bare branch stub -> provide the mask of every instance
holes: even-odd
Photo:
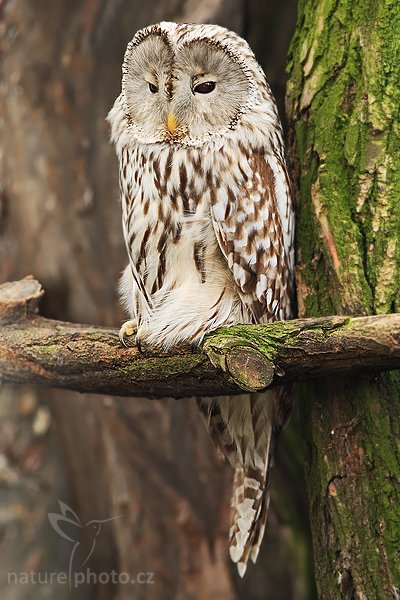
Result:
[[[27,276],[23,280],[14,282],[8,282],[0,285],[0,325],[6,325],[35,316],[38,311],[38,306],[44,292],[40,283],[31,276]]]

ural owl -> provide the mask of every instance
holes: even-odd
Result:
[[[124,234],[129,261],[121,281],[121,292],[132,319],[123,325],[120,335],[122,342],[135,333],[138,346],[168,349],[181,342],[200,343],[205,334],[221,326],[258,323],[290,318],[294,263],[293,241],[294,218],[289,179],[286,170],[281,128],[274,99],[264,74],[247,43],[234,33],[215,25],[180,24],[163,22],[139,31],[127,47],[123,65],[122,90],[108,116],[119,162]],[[282,390],[232,397],[202,399],[198,401],[214,443],[235,469],[229,551],[242,576],[245,572],[248,559],[256,560],[265,527],[269,501],[269,471],[277,438],[290,413],[290,399]]]

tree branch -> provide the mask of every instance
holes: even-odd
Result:
[[[400,368],[400,314],[353,318],[339,316],[296,320],[263,325],[244,325],[221,329],[208,336],[199,351],[192,353],[188,347],[175,348],[170,354],[155,353],[143,355],[136,348],[126,349],[120,347],[117,330],[50,320],[37,315],[39,301],[43,294],[40,284],[30,277],[18,282],[0,285],[0,378],[3,383],[29,383],[71,389],[83,392],[103,393],[124,396],[171,397],[205,396],[239,393],[244,390],[256,391],[288,382],[331,375]]]

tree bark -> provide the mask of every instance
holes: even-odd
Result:
[[[38,2],[3,0],[0,4],[0,50],[8,58],[2,63],[1,108],[0,272],[2,281],[19,279],[32,272],[46,288],[42,314],[54,319],[118,327],[123,320],[115,287],[126,260],[118,201],[117,166],[105,117],[120,89],[121,65],[126,45],[138,28],[160,20],[214,21],[252,37],[260,50],[273,35],[286,40],[289,33],[279,25],[279,10],[274,17],[274,32],[267,33],[268,19],[261,30],[241,0],[209,1],[182,0],[135,2],[124,0],[42,0]],[[130,400],[58,391],[28,390],[40,409],[50,406],[52,418],[47,439],[59,438],[72,497],[64,497],[65,487],[52,485],[53,472],[62,477],[61,455],[53,443],[42,453],[59,462],[47,478],[32,475],[19,516],[17,534],[12,538],[8,522],[1,522],[7,532],[2,541],[8,555],[13,555],[14,570],[49,570],[49,558],[61,557],[58,569],[65,570],[70,546],[54,534],[43,552],[25,549],[20,539],[37,540],[49,527],[46,512],[58,510],[57,500],[67,500],[84,522],[123,515],[103,527],[90,561],[92,571],[155,572],[155,585],[130,587],[99,585],[74,590],[72,597],[110,598],[183,599],[261,600],[310,597],[308,539],[296,430],[286,430],[276,467],[267,538],[256,565],[242,583],[229,562],[227,549],[231,469],[218,461],[193,402]],[[6,600],[38,598],[55,590],[37,586],[14,589],[4,583],[0,594]],[[13,426],[23,419],[19,412],[26,391],[7,388],[2,401],[16,408]],[[4,451],[18,473],[22,469],[16,433]],[[57,596],[70,597],[65,585],[57,587]],[[44,501],[37,489],[51,490],[53,495]],[[267,73],[276,62],[272,53],[268,55]]]
[[[39,301],[43,293],[40,284],[31,277],[21,281],[0,285],[0,374],[4,383],[29,383],[92,393],[100,393],[151,398],[205,396],[240,394],[244,391],[261,391],[274,386],[335,374],[354,373],[400,368],[400,314],[356,318],[338,317],[303,319],[260,325],[243,325],[221,329],[207,336],[200,349],[196,352],[187,347],[176,348],[167,353],[155,352],[145,355],[136,348],[122,348],[118,336],[118,330],[68,323],[42,318],[37,315]]]
[[[297,227],[299,312],[301,317],[334,314],[381,314],[399,310],[400,221],[399,206],[400,182],[400,133],[398,123],[400,99],[400,61],[398,41],[400,14],[398,3],[373,0],[357,3],[348,1],[304,0],[299,3],[298,24],[292,44],[289,62],[288,106],[294,134],[291,149],[298,176],[299,194]],[[391,599],[400,597],[400,516],[399,509],[400,487],[400,411],[398,374],[377,374],[372,370],[366,377],[338,377],[304,385],[302,409],[307,451],[307,471],[318,593],[321,599]]]

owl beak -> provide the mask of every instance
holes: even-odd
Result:
[[[176,130],[178,125],[175,115],[171,112],[168,113],[167,122],[167,126],[168,130],[172,135],[174,134]]]

